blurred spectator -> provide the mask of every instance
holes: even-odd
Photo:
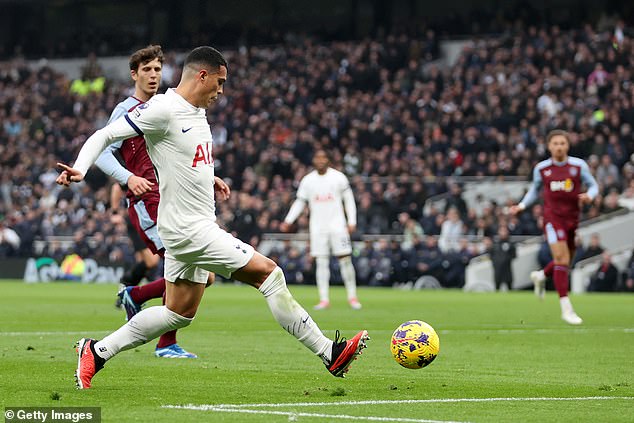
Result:
[[[302,284],[306,282],[304,278],[305,272],[307,269],[305,268],[306,260],[302,253],[295,247],[290,247],[287,251],[286,249],[287,254],[280,257],[278,263],[282,269],[283,267],[288,283],[293,284]]]
[[[20,238],[16,232],[5,224],[5,222],[0,219],[0,257],[10,257],[16,255],[19,249],[21,241]]]
[[[508,290],[512,288],[513,280],[512,263],[516,256],[516,249],[514,243],[511,242],[509,237],[510,233],[506,227],[500,226],[497,236],[493,242],[488,252],[490,256],[493,267],[496,290]]]
[[[466,239],[460,239],[458,249],[455,251],[445,255],[441,264],[444,270],[443,274],[439,275],[439,281],[442,287],[461,288],[465,285],[465,273],[466,267],[474,256],[471,247]]]
[[[402,249],[407,250],[411,249],[414,243],[414,239],[421,238],[424,234],[424,232],[421,225],[415,220],[406,212],[401,212],[398,217],[399,223],[403,229],[403,242],[401,246]]]
[[[102,93],[104,90],[106,81],[101,68],[97,60],[95,53],[91,52],[88,57],[86,62],[82,68],[81,77],[72,81],[69,91],[80,96],[86,96],[92,93]]]
[[[595,87],[595,90],[598,86],[598,88],[603,87],[607,84],[609,75],[608,74],[603,67],[602,63],[597,63],[594,68],[594,69],[589,75],[587,81],[589,88]]]
[[[596,179],[600,184],[604,184],[609,181],[613,181],[618,182],[620,178],[619,171],[615,164],[613,163],[611,157],[607,154],[602,155],[600,163],[596,170]]]
[[[444,253],[457,250],[458,248],[460,238],[464,235],[464,226],[457,209],[453,207],[448,210],[446,219],[442,224],[438,243],[440,250]]]
[[[580,254],[577,259],[577,261],[581,261],[586,259],[592,257],[599,255],[603,253],[605,249],[601,244],[600,237],[598,233],[592,233],[588,246],[582,249]]]
[[[602,260],[599,268],[591,278],[590,283],[588,287],[588,291],[593,292],[614,292],[619,284],[619,272],[618,270],[611,261],[611,257],[609,253],[605,252],[602,255]]]
[[[436,239],[432,236],[427,236],[422,240],[416,240],[410,254],[410,259],[408,260],[410,269],[410,280],[415,281],[421,276],[428,275],[433,276],[437,279],[442,279],[442,268],[443,256],[441,251],[438,247]]]
[[[392,284],[397,283],[399,284],[408,282],[410,277],[409,270],[409,259],[410,261],[409,253],[398,241],[394,240],[390,244],[390,259],[392,267],[390,274],[390,281]]]
[[[624,273],[623,278],[623,284],[620,290],[627,292],[634,292],[634,249],[629,261],[628,266]]]
[[[465,201],[462,197],[462,188],[457,184],[455,183],[450,186],[450,195],[446,198],[445,213],[447,213],[452,207],[456,209],[461,216],[467,216],[467,205]]]
[[[623,207],[619,205],[619,195],[617,191],[611,191],[608,195],[604,197],[601,207],[600,211],[603,213],[611,213],[616,212],[623,209]]]

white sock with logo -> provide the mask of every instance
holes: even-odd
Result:
[[[280,267],[276,267],[258,289],[264,296],[275,319],[286,331],[295,337],[304,345],[313,352],[321,357],[325,357],[330,360],[331,349],[333,342],[324,335],[308,313],[295,300],[287,287],[283,272]]]
[[[193,318],[186,318],[170,310],[165,306],[154,306],[143,310],[134,316],[124,325],[116,331],[96,343],[94,347],[97,354],[101,357],[107,360],[122,351],[130,349],[145,343],[155,338],[168,331],[182,328],[187,326],[192,322]]]
[[[316,257],[316,282],[320,301],[329,301],[329,282],[330,278],[329,257]]]

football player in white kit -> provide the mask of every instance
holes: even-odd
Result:
[[[337,257],[349,304],[354,309],[361,309],[361,304],[358,300],[356,289],[356,274],[351,260],[352,248],[350,235],[356,228],[356,206],[353,194],[347,178],[343,173],[329,166],[329,159],[325,150],[320,149],[315,152],[313,159],[314,170],[303,177],[299,185],[296,198],[281,226],[282,232],[289,232],[293,222],[297,219],[308,203],[310,214],[309,221],[310,243],[310,255],[315,258],[316,266],[316,280],[320,302],[314,307],[317,311],[330,307],[329,290],[329,281],[330,277],[329,260],[331,255]]]
[[[252,285],[263,294],[274,317],[281,326],[319,357],[333,376],[343,377],[351,363],[366,345],[367,331],[362,330],[349,340],[340,339],[338,330],[334,342],[324,335],[310,316],[295,300],[287,288],[283,272],[274,262],[219,227],[215,215],[215,194],[223,201],[230,195],[230,188],[214,174],[214,161],[212,155],[212,137],[205,110],[222,94],[229,67],[221,53],[211,47],[203,46],[192,50],[185,59],[181,80],[176,88],[156,96],[121,118],[94,133],[83,145],[73,168],[59,162],[62,172],[57,179],[58,184],[65,185],[82,180],[91,165],[108,144],[137,135],[143,135],[159,181],[160,199],[158,214],[158,231],[165,248],[166,302],[164,306],[155,306],[142,310],[116,331],[99,341],[84,337],[77,343],[78,363],[75,377],[79,389],[90,388],[93,377],[109,359],[118,353],[145,343],[170,330],[186,327],[192,322],[203,295],[208,273],[213,272]]]

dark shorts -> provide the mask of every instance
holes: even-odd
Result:
[[[130,222],[143,243],[143,248],[148,247],[154,254],[158,254],[163,257],[165,249],[161,240],[158,234],[157,223],[157,217],[158,201],[148,201],[140,200],[129,205],[128,210],[129,218]]]
[[[131,222],[129,218],[126,219],[128,236],[132,242],[135,252],[141,251],[147,247],[144,241],[142,240],[135,227]]]
[[[565,241],[570,251],[575,250],[575,242],[576,232],[578,228],[578,223],[576,220],[572,221],[568,221],[556,218],[544,219],[544,232],[548,244],[553,244],[561,241]]]

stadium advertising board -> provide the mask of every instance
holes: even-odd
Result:
[[[35,257],[19,259],[8,259],[0,261],[0,278],[15,279],[23,278],[25,282],[30,283],[64,281],[75,281],[83,283],[113,283],[119,281],[124,273],[124,266],[120,263],[101,263],[89,258],[83,259],[73,254],[65,257],[59,264],[55,259],[48,257]]]

